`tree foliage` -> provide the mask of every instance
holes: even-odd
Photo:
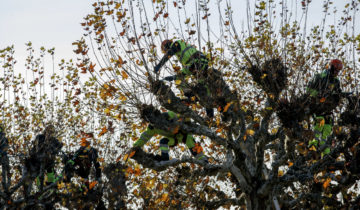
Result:
[[[120,0],[116,1],[98,1],[93,3],[94,11],[85,17],[81,24],[85,31],[84,37],[73,43],[78,58],[59,64],[60,75],[53,70],[50,80],[51,93],[45,90],[45,70],[42,65],[45,54],[54,55],[54,49],[40,49],[40,58],[35,59],[31,43],[27,44],[29,52],[26,68],[30,76],[15,76],[14,69],[13,46],[1,51],[3,74],[2,78],[2,114],[1,123],[5,125],[10,142],[9,155],[14,155],[9,162],[22,160],[17,154],[27,154],[33,134],[41,132],[46,122],[54,122],[67,152],[71,151],[85,139],[91,140],[93,147],[100,148],[100,157],[107,177],[101,185],[103,200],[115,207],[114,200],[123,198],[128,208],[138,207],[153,208],[213,208],[234,206],[247,209],[298,208],[343,208],[359,205],[358,183],[359,177],[359,162],[358,119],[358,101],[360,37],[356,23],[359,1],[351,1],[339,10],[335,9],[331,0],[323,1],[323,15],[318,24],[308,20],[313,1],[305,0],[292,2],[267,0],[247,1],[238,7],[233,1],[179,1],[165,1],[161,0],[145,1]],[[158,149],[157,141],[150,141],[144,148],[133,153],[126,153],[147,125],[139,115],[139,109],[144,104],[150,104],[162,111],[170,110],[191,119],[191,123],[177,122],[171,125],[159,121],[158,127],[175,126],[195,136],[209,158],[209,164],[193,159],[182,144],[171,150],[172,160],[165,162],[156,162],[153,157]],[[172,57],[161,74],[153,74],[153,69],[162,57],[160,46],[164,39],[181,39],[196,46],[210,61],[209,73],[206,79],[213,97],[186,105],[180,101],[185,94],[176,87],[184,82],[196,93],[196,78],[168,83],[162,78],[180,71],[182,65]],[[315,73],[323,70],[330,58],[339,58],[344,64],[344,68],[339,76],[343,92],[353,92],[352,96],[343,97],[340,104],[324,102],[315,104],[307,99],[306,87]],[[333,112],[334,130],[326,144],[332,148],[329,155],[319,159],[320,152],[307,145],[314,135],[313,128],[314,120],[311,115],[320,109],[328,109]],[[15,190],[9,194],[3,185],[1,197],[4,204],[25,203],[17,187],[23,173],[14,167],[8,188]],[[207,118],[204,108],[210,104],[217,110],[214,118]],[[126,178],[127,184],[126,189],[110,177]],[[75,188],[63,186],[59,180],[58,189],[62,192]],[[219,105],[220,98],[231,98],[227,104]],[[242,21],[239,17],[241,13],[246,15]],[[224,120],[225,114],[231,120]],[[75,193],[69,193],[72,199]],[[61,163],[58,168],[60,174]]]

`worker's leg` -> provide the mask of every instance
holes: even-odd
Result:
[[[160,146],[161,156],[160,160],[162,161],[166,161],[169,160],[169,145],[168,143],[170,142],[169,139],[165,138],[162,138],[160,141]]]
[[[325,144],[327,140],[327,139],[331,134],[332,130],[332,126],[329,124],[325,124],[323,127],[323,129],[320,143],[319,145],[321,146]],[[323,157],[325,155],[329,154],[331,150],[330,151],[330,147],[327,147],[322,151],[321,156]]]
[[[314,129],[315,138],[311,141],[309,143],[309,147],[315,146],[316,148],[320,145],[318,145],[321,141],[323,129],[325,124],[324,117],[316,117],[316,123]]]

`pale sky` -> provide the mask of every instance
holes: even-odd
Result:
[[[56,65],[61,58],[67,59],[76,57],[73,51],[74,48],[71,43],[81,38],[83,32],[80,24],[85,16],[92,11],[92,5],[93,0],[0,0],[0,49],[13,44],[16,52],[15,57],[18,62],[17,69],[21,69],[27,54],[25,50],[25,43],[31,41],[37,53],[42,45],[47,48],[55,47]],[[321,0],[313,0],[310,10],[308,28],[316,22],[318,24],[322,16]],[[243,8],[247,5],[245,0],[232,0],[234,7],[238,6]],[[347,1],[343,0],[335,0],[335,5],[341,10]],[[238,14],[234,17],[240,21],[245,19],[245,14]]]
[[[55,47],[55,55],[57,59],[74,57],[72,42],[81,38],[83,32],[80,24],[85,16],[92,11],[91,0],[0,0],[0,49],[10,45],[14,45],[16,54],[15,57],[19,62],[20,66],[27,54],[25,51],[25,44],[30,40],[38,53],[40,47],[50,48]]]

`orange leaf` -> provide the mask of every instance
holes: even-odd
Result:
[[[121,71],[121,74],[123,79],[127,79],[128,77],[127,73],[125,71]]]
[[[97,183],[97,181],[92,181],[94,182],[90,182],[89,187],[90,191],[93,187],[94,189],[94,187]]]
[[[86,147],[84,146],[89,146],[90,142],[89,144],[89,140],[88,142],[84,136],[82,139],[81,137],[81,141],[80,145]]]
[[[223,112],[227,112],[232,103],[233,102],[231,102],[227,103],[227,105],[225,107]]]
[[[178,133],[179,129],[180,126],[178,126],[180,125],[176,126],[172,132],[174,134]]]
[[[194,144],[196,145],[191,149],[198,154],[202,152],[203,150],[203,149],[200,144],[196,143],[198,144]]]
[[[331,179],[332,178],[327,178],[325,182],[323,184],[323,188],[325,189],[330,185]]]
[[[164,193],[163,195],[162,193],[161,201],[165,202],[166,200],[167,202],[168,197],[168,193]]]
[[[320,102],[323,103],[325,102],[326,98],[324,97],[320,99]]]
[[[89,70],[90,72],[94,72],[94,68],[96,65],[97,64],[90,63]]]
[[[136,151],[132,151],[129,156],[129,158],[133,157],[135,155]]]
[[[103,135],[108,131],[106,127],[107,126],[104,126],[98,136],[99,137]]]
[[[137,176],[141,175],[141,169],[137,168],[136,170],[135,168],[135,176]]]
[[[288,162],[288,166],[291,167],[293,164],[293,162]]]

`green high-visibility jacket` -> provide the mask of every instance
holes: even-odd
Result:
[[[175,53],[176,56],[183,66],[185,66],[189,63],[190,59],[194,54],[198,52],[198,50],[194,47],[191,45],[190,45],[183,41],[179,40],[178,40],[173,43],[172,43],[171,47],[176,43],[178,43],[180,46],[181,50]]]
[[[329,70],[325,70],[320,74],[315,75],[315,79],[311,81],[307,89],[308,93],[313,97],[317,97],[319,94],[323,97],[336,93],[341,93],[340,84],[340,83],[339,79],[335,77],[331,77],[330,74]]]
[[[175,128],[171,130],[165,130],[156,128],[150,125],[149,125],[146,130],[141,134],[139,139],[132,145],[136,147],[141,147],[149,141],[153,136],[157,134],[165,137],[169,139],[169,141],[168,145],[171,146],[175,144],[175,142],[181,142],[184,138],[184,134],[181,133],[176,131]],[[178,116],[173,112],[169,111],[167,113],[169,117],[168,119],[171,120],[177,120]],[[193,138],[191,134],[186,134],[186,142],[188,145],[188,142],[193,142]],[[193,145],[189,145],[187,146],[191,146]]]

